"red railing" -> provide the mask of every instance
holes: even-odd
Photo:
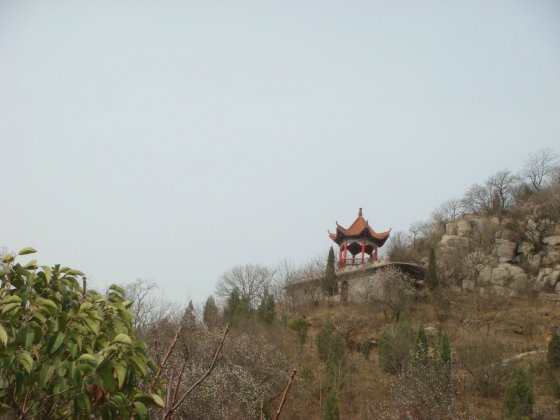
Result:
[[[339,260],[338,265],[339,269],[347,266],[355,266],[367,263],[369,262],[371,258],[364,258],[363,262],[361,257],[360,257],[353,258],[348,258]]]

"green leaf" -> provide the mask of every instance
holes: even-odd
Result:
[[[11,272],[10,268],[6,267],[2,269],[0,269],[0,276],[6,275],[10,273]]]
[[[48,266],[42,266],[43,271],[45,274],[46,279],[48,284],[52,278],[52,271],[50,267]]]
[[[140,402],[134,402],[134,404],[135,410],[138,415],[140,419],[145,419],[147,416],[147,410],[144,404]]]
[[[109,392],[115,392],[117,388],[117,385],[113,376],[113,370],[110,364],[105,363],[97,372],[99,378],[104,389]]]
[[[22,300],[19,296],[15,295],[9,295],[2,299],[2,303],[4,304],[13,303],[21,303],[22,301]]]
[[[47,321],[46,320],[45,316],[40,313],[41,312],[35,311],[32,313],[32,317],[39,321],[42,325],[43,324]]]
[[[164,408],[164,404],[165,405],[163,400],[159,395],[155,394],[151,394],[152,399],[158,407]]]
[[[111,290],[113,290],[123,295],[125,294],[124,290],[122,288],[115,284],[113,284],[109,286],[110,291]]]
[[[115,336],[114,341],[126,344],[132,344],[132,340],[131,339],[127,334],[122,333]]]
[[[1,314],[4,314],[11,311],[20,306],[20,303],[16,302],[15,302],[4,305],[3,305]]]
[[[40,373],[40,382],[41,386],[45,386],[45,385],[49,380],[54,372],[56,366],[52,365],[46,365],[46,364],[42,366]]]
[[[25,335],[25,347],[28,348],[32,347],[33,342],[35,335],[35,333],[33,329],[28,329]]]
[[[32,260],[23,266],[23,268],[28,269],[36,269],[37,267],[37,260]]]
[[[29,374],[31,371],[33,367],[34,362],[31,356],[28,352],[24,350],[18,355],[17,359],[27,372]]]
[[[76,269],[72,269],[68,270],[67,274],[72,275],[82,276],[86,275],[81,271]]]
[[[13,254],[7,254],[3,256],[2,261],[4,263],[9,263],[13,261],[14,261],[15,258]]]
[[[79,312],[86,311],[93,308],[93,304],[87,300],[80,305]]]
[[[125,367],[127,366],[122,363],[118,362],[114,362],[113,365],[114,368],[116,373],[118,384],[119,390],[123,385],[126,378],[127,368]]]
[[[130,358],[130,359],[138,370],[141,371],[143,377],[147,375],[147,370],[146,365],[139,357],[135,356],[134,356]]]
[[[35,253],[38,251],[32,247],[24,247],[26,248],[22,248],[18,253],[18,255],[25,255]]]
[[[65,337],[64,333],[59,331],[52,345],[50,350],[50,354],[53,354],[61,345],[62,344]]]
[[[8,336],[6,331],[2,325],[0,323],[0,342],[1,340],[5,347],[6,346],[8,342]]]
[[[78,359],[78,361],[84,361],[93,362],[97,362],[97,358],[93,355],[86,353],[84,354],[82,354]]]
[[[40,299],[37,299],[37,303],[42,307],[43,307],[48,311],[50,312],[52,310],[58,310],[56,303],[49,299],[38,298]]]

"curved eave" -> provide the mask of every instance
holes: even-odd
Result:
[[[350,235],[346,233],[347,230],[337,225],[337,229],[336,233],[328,233],[331,240],[340,245],[346,240],[358,240],[367,239],[375,244],[379,247],[383,246],[389,237],[391,230],[381,233],[377,233],[369,226],[359,233]]]

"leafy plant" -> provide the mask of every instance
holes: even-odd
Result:
[[[437,274],[436,257],[434,248],[431,248],[429,253],[428,266],[424,278],[424,282],[429,289],[429,290],[433,290],[437,288],[439,283]]]
[[[560,368],[560,336],[556,333],[554,333],[549,343],[548,348],[547,358],[549,366],[553,369],[557,369]]]
[[[78,280],[84,273],[60,265],[39,267],[35,260],[22,264],[16,261],[16,255],[8,254],[3,257],[0,275],[0,413],[25,418],[88,418],[92,417],[113,418],[147,418],[149,406],[164,407],[159,381],[147,382],[157,367],[147,354],[145,342],[137,339],[131,321],[134,315],[129,309],[133,302],[124,300],[124,291],[116,285],[110,286],[106,296],[86,288],[85,277],[81,287]],[[19,251],[20,256],[37,252],[32,248],[25,248]]]
[[[513,368],[509,382],[504,394],[503,405],[503,414],[506,419],[513,419],[517,420],[530,418],[535,398],[532,387],[532,381],[530,375],[520,368]]]

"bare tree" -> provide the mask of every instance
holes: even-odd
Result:
[[[486,185],[489,189],[492,196],[492,204],[493,208],[503,212],[509,208],[513,200],[514,191],[518,183],[518,178],[508,170],[502,170],[491,176],[486,182]]]
[[[412,238],[412,241],[413,245],[415,244],[417,239],[422,238],[423,238],[428,234],[429,230],[429,225],[425,222],[417,221],[419,222],[412,223],[409,228],[409,232]]]
[[[253,307],[256,307],[267,290],[270,290],[274,275],[274,272],[268,268],[257,264],[248,264],[241,266],[237,266],[224,273],[219,280],[216,287],[216,294],[220,297],[226,299],[236,288],[241,298],[249,301]]]
[[[469,188],[465,194],[462,203],[465,209],[469,213],[476,214],[480,214],[491,213],[493,206],[493,197],[492,190],[488,186],[484,185],[475,184]]]
[[[385,312],[389,311],[395,320],[399,320],[401,312],[406,306],[411,298],[414,294],[414,289],[412,286],[412,281],[408,275],[392,265],[379,270],[376,274],[375,278],[368,291],[368,295],[372,296],[372,300],[382,306]]]
[[[162,320],[173,316],[179,312],[177,304],[173,304],[168,302],[164,302],[163,295],[155,296],[159,289],[158,285],[154,281],[145,279],[138,279],[134,282],[124,286],[126,299],[132,301],[131,310],[137,315],[133,320],[133,326],[141,331],[139,332],[145,332],[147,328],[150,328]]]
[[[552,148],[546,148],[534,154],[531,154],[525,164],[522,173],[523,177],[529,180],[533,188],[538,191],[542,189],[544,183],[547,177],[553,175],[559,164],[560,157]]]

